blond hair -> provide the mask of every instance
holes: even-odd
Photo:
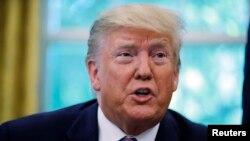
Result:
[[[179,70],[180,63],[180,59],[179,55],[181,44],[181,33],[183,26],[180,18],[172,11],[168,9],[161,8],[153,5],[143,4],[133,4],[131,5],[125,5],[114,8],[102,14],[94,23],[91,29],[90,34],[88,41],[88,45],[87,60],[95,57],[100,46],[101,38],[104,37],[107,32],[118,27],[129,27],[140,28],[150,30],[162,34],[167,35],[171,38],[174,49],[174,54],[176,62],[177,67]]]

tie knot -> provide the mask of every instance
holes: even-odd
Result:
[[[137,141],[137,139],[132,137],[124,136],[126,137],[124,137],[118,141]]]

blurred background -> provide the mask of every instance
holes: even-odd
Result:
[[[0,5],[0,100],[0,123],[12,119],[39,112],[51,111],[71,105],[89,100],[94,98],[91,88],[84,61],[86,54],[88,33],[95,18],[103,11],[112,7],[123,4],[138,3],[149,3],[175,10],[185,20],[186,31],[181,52],[181,58],[182,62],[179,86],[173,97],[170,107],[181,113],[193,121],[205,124],[241,124],[242,110],[241,106],[244,60],[244,55],[249,17],[249,0],[150,0],[1,0]]]

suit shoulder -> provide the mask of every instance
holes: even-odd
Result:
[[[49,131],[57,130],[57,132],[63,132],[70,127],[75,120],[81,112],[82,111],[83,111],[88,107],[96,103],[96,100],[91,100],[91,101],[84,103],[75,105],[61,109],[55,111],[47,112],[40,113],[24,117],[6,122],[1,125],[0,126],[0,138],[4,136],[6,136],[6,134],[18,135],[35,134],[33,135],[38,134],[42,131],[51,132]]]
[[[168,111],[173,118],[179,123],[183,125],[185,125],[192,128],[196,129],[196,128],[200,129],[198,128],[206,128],[204,129],[208,128],[204,125],[199,123],[196,123],[188,119],[179,113],[173,110],[170,110]]]
[[[170,119],[171,118],[178,129],[180,133],[183,137],[183,139],[188,140],[190,139],[191,140],[195,141],[196,139],[199,140],[206,140],[207,136],[207,126],[199,123],[196,123],[186,118],[177,112],[172,110],[168,110]]]
[[[73,119],[83,110],[89,106],[95,103],[96,102],[92,100],[85,103],[78,104],[71,106],[56,110],[55,111],[45,112],[35,114],[23,117],[3,123],[4,124],[8,123],[9,124],[23,124],[27,123],[28,124],[35,123],[37,122],[38,124],[44,122],[58,122]]]

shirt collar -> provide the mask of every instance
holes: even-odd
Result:
[[[100,107],[98,107],[98,119],[99,137],[99,141],[106,141],[108,140],[113,141],[117,141],[126,135],[123,131],[110,121],[108,120],[102,111]],[[149,129],[137,136],[133,136],[139,141],[151,141],[155,140],[157,132],[159,128],[159,123],[153,127]]]

